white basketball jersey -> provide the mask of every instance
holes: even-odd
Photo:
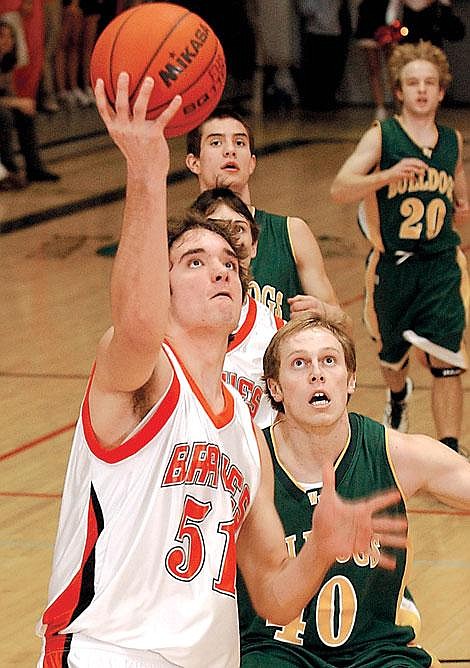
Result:
[[[265,384],[262,379],[263,373],[263,355],[274,334],[283,326],[284,321],[271,313],[268,307],[248,296],[244,302],[238,327],[230,344],[225,358],[223,376],[224,380],[238,390],[249,407],[251,416],[257,425],[262,429],[269,426],[273,423],[276,414],[265,392]]]
[[[213,413],[193,380],[169,347],[164,346],[174,371],[172,382],[165,395],[124,443],[116,449],[103,449],[92,431],[87,390],[75,432],[65,483],[49,593],[49,604],[42,618],[39,633],[46,637],[46,648],[65,653],[73,633],[80,633],[118,646],[155,651],[177,665],[190,668],[234,668],[239,666],[239,638],[235,587],[236,559],[235,541],[240,526],[257,491],[260,474],[259,452],[249,412],[238,394],[224,385],[225,408],[218,416]]]

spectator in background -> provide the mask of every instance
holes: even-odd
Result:
[[[56,56],[57,100],[64,106],[69,109],[76,106],[87,107],[94,103],[94,96],[89,83],[89,68],[91,55],[96,38],[101,8],[101,0],[63,0],[63,19]]]
[[[461,40],[465,33],[465,28],[460,19],[453,15],[451,0],[390,0],[387,12],[387,23],[398,18],[408,31],[403,38],[402,42],[415,43],[420,40],[429,41],[442,49],[444,40],[455,41]]]
[[[375,120],[384,120],[387,116],[387,110],[385,104],[385,92],[383,78],[383,64],[389,54],[389,45],[381,45],[376,38],[376,31],[386,23],[386,13],[389,0],[362,0],[358,8],[358,17],[355,35],[359,45],[363,51],[365,58],[372,98],[375,106]]]
[[[350,20],[347,2],[343,0],[297,0],[297,6],[301,19],[301,68],[300,81],[301,103],[303,107],[309,110],[331,110],[337,106],[336,93],[343,77],[350,31]]]
[[[465,36],[465,27],[461,20],[453,14],[451,0],[364,0],[359,4],[356,37],[365,54],[373,100],[376,108],[375,115],[376,120],[384,120],[387,116],[383,78],[383,66],[390,56],[392,44],[399,42],[416,43],[421,40],[428,41],[441,48],[444,40],[459,41]]]
[[[4,188],[21,188],[34,181],[57,181],[61,177],[46,170],[40,157],[35,126],[35,98],[18,95],[14,87],[13,77],[16,65],[16,35],[12,26],[6,21],[0,19],[0,159],[9,173],[3,184]],[[21,152],[24,158],[26,173],[21,169],[16,160],[14,141],[14,134],[16,130]]]
[[[45,17],[45,52],[43,69],[38,98],[40,110],[52,113],[59,111],[59,106],[56,99],[55,74],[55,59],[61,27],[62,5],[61,0],[46,0],[44,5]]]
[[[256,111],[260,111],[261,93],[263,94],[263,109],[274,111],[291,108],[299,103],[299,95],[297,83],[300,66],[300,44],[299,19],[296,9],[294,0],[278,0],[275,4],[269,0],[258,0],[250,9],[250,20],[256,35],[256,53],[257,75],[254,82],[254,96],[259,95],[259,99],[254,101]]]
[[[14,89],[16,94],[20,97],[34,100],[34,110],[36,107],[35,102],[43,69],[45,36],[44,21],[44,0],[7,0],[0,5],[8,5],[8,9],[16,10],[20,15],[26,43],[28,58],[25,63],[17,61],[13,73]],[[15,32],[16,43],[18,43]]]

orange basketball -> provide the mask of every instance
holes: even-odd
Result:
[[[225,85],[226,73],[225,57],[220,42],[210,27],[200,17],[186,9],[174,4],[162,2],[139,5],[120,14],[105,28],[96,42],[91,59],[90,76],[93,88],[98,78],[102,78],[109,103],[114,106],[118,74],[123,70],[130,74],[129,96],[131,108],[146,75],[153,77],[155,84],[148,106],[147,119],[158,117],[177,93],[182,96],[182,105],[166,128],[165,135],[171,137],[185,134],[203,122],[219,102]]]

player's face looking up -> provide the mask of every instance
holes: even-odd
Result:
[[[205,229],[198,228],[187,231],[171,245],[170,252],[170,272],[171,312],[173,319],[183,323],[185,327],[206,327],[212,324],[219,327],[222,322],[226,324],[228,333],[234,329],[239,319],[242,299],[242,290],[237,256],[226,240],[214,232]]]
[[[319,326],[304,329],[293,333],[284,339],[279,346],[279,360],[278,379],[268,378],[268,386],[274,399],[284,405],[285,415],[297,424],[312,427],[330,426],[343,416],[350,395],[355,389],[355,374],[348,371],[343,348],[341,344],[332,332]]]
[[[229,117],[219,119],[215,118],[208,121],[203,125],[201,135],[200,156],[191,156],[188,160],[188,167],[199,177],[202,190],[218,187],[227,187],[237,192],[241,191],[247,184],[249,179],[255,168],[256,158],[251,152],[247,131],[241,122]]]

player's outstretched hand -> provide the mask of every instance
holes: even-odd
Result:
[[[291,318],[305,314],[306,311],[310,312],[312,316],[323,318],[326,316],[326,308],[324,302],[313,296],[309,295],[297,295],[287,299],[290,307],[290,312]]]
[[[400,494],[396,491],[390,491],[355,501],[344,500],[335,491],[335,473],[332,465],[328,464],[323,467],[323,487],[318,505],[313,516],[312,528],[319,551],[323,553],[325,559],[331,563],[338,557],[343,559],[354,553],[371,554],[371,542],[376,542],[380,547],[380,556],[378,564],[384,568],[393,570],[395,566],[395,559],[391,554],[383,552],[382,547],[405,548],[407,540],[407,522],[405,517],[389,516],[380,514],[386,509],[397,504],[400,500]]]
[[[150,77],[145,78],[132,109],[129,102],[129,75],[125,72],[121,72],[118,77],[115,104],[113,109],[107,100],[102,78],[97,80],[95,88],[95,95],[98,110],[113,140],[127,159],[128,169],[135,169],[139,174],[147,167],[150,173],[154,169],[169,170],[169,152],[167,143],[163,133],[166,126],[178,110],[182,101],[181,96],[176,96],[165,110],[154,120],[146,120],[147,108],[154,84],[154,80]]]

